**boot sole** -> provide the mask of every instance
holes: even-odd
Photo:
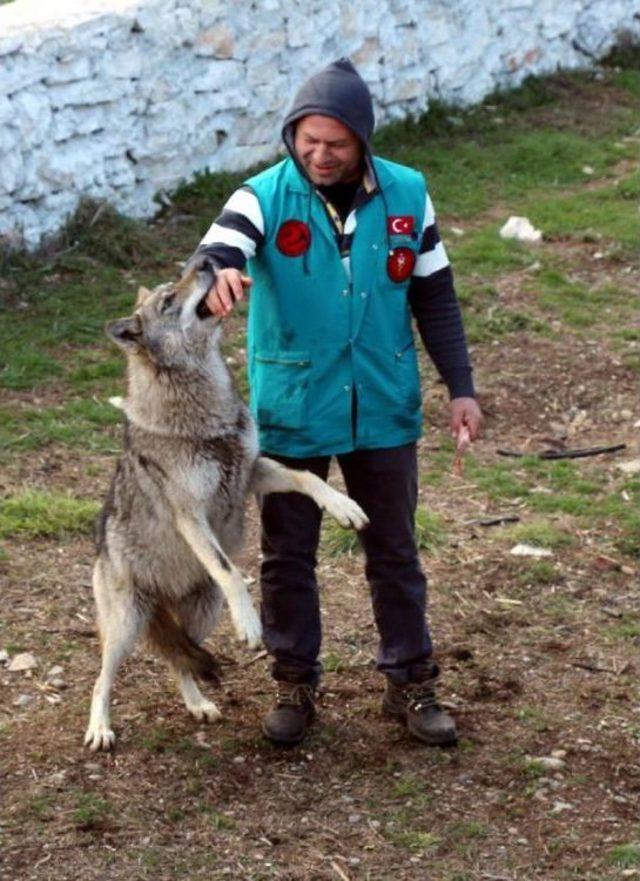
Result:
[[[383,714],[402,724],[412,737],[430,746],[449,747],[456,746],[458,742],[457,733],[440,736],[427,736],[422,732],[417,731],[411,728],[407,721],[406,714],[401,711],[394,710],[383,704],[382,707]]]

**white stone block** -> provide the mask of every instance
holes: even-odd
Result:
[[[52,125],[52,139],[56,142],[66,141],[79,135],[86,135],[103,130],[112,124],[113,118],[109,105],[100,104],[100,105],[80,107],[68,106],[61,109],[54,114]]]
[[[71,106],[83,106],[95,104],[114,102],[124,97],[132,90],[128,81],[109,79],[99,79],[94,77],[88,80],[52,86],[48,87],[52,105],[55,109]]]
[[[88,57],[81,55],[74,57],[67,57],[64,61],[58,60],[49,70],[45,79],[46,85],[52,85],[75,82],[89,79],[91,75],[91,65]]]
[[[4,35],[0,34],[0,58],[17,53],[23,47],[23,38],[19,35],[15,34]]]
[[[95,76],[112,78],[118,80],[137,80],[143,76],[145,64],[144,50],[137,44],[120,49],[109,48],[100,58],[95,67]]]
[[[87,182],[99,180],[103,173],[103,167],[102,158],[104,154],[104,145],[99,140],[88,137],[82,137],[57,145],[56,150],[44,155],[41,166],[41,175],[44,180],[49,182],[53,190],[67,188],[73,189]]]
[[[235,30],[225,22],[220,22],[213,26],[199,32],[194,41],[194,51],[197,56],[218,58],[219,59],[229,59],[234,56],[235,38]]]
[[[24,180],[24,158],[22,152],[18,149],[16,144],[16,147],[7,151],[0,149],[0,156],[2,156],[0,163],[0,193],[10,194],[16,192],[21,186]],[[3,143],[6,139],[6,132],[5,135],[0,135]]]
[[[12,101],[15,112],[13,124],[17,126],[24,141],[32,147],[41,144],[50,132],[52,117],[52,113],[47,89],[40,85],[28,90],[22,90],[14,95]]]
[[[5,97],[4,95],[0,94],[0,126],[8,125],[13,122],[14,116],[14,110],[12,101]]]
[[[194,92],[220,91],[230,87],[240,94],[247,90],[243,89],[244,79],[243,65],[239,61],[231,60],[221,60],[215,59],[200,68],[197,79],[194,83]],[[246,106],[246,103],[233,105],[235,106]]]
[[[48,72],[48,65],[36,57],[24,55],[14,55],[3,59],[0,71],[0,92],[7,97],[18,91],[29,87],[44,80]]]

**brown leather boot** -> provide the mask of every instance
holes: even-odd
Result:
[[[387,685],[382,704],[383,712],[404,722],[410,734],[430,746],[454,746],[457,742],[457,736],[455,722],[437,703],[435,693],[435,680],[438,668],[434,665],[436,673],[420,682],[412,682],[402,685],[397,685],[387,678]]]
[[[278,681],[275,705],[271,709],[264,719],[262,725],[262,730],[265,736],[275,744],[287,746],[299,743],[303,738],[315,715],[315,702],[316,692],[314,687],[308,683],[293,683]]]

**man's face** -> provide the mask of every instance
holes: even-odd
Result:
[[[312,182],[318,185],[330,185],[355,181],[362,176],[361,164],[363,149],[359,139],[349,128],[334,118],[321,115],[309,115],[301,119],[297,124],[294,141],[294,147],[296,155]]]

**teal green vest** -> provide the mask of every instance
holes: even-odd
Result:
[[[343,266],[331,224],[321,201],[290,158],[246,181],[259,200],[265,223],[265,242],[247,268],[253,280],[248,329],[248,361],[251,407],[258,426],[261,452],[297,457],[343,453],[354,450],[397,446],[417,440],[422,431],[422,410],[418,368],[407,298],[408,281],[396,282],[389,277],[387,266],[388,248],[409,247],[417,256],[425,206],[425,181],[417,171],[375,157],[375,169],[384,198],[378,193],[357,211],[357,224],[351,250],[351,280]],[[277,236],[284,222],[292,220],[303,221],[310,229],[311,243],[305,255],[287,256],[278,248]],[[388,217],[413,217],[414,234],[387,234]],[[354,390],[358,413],[354,421]]]

